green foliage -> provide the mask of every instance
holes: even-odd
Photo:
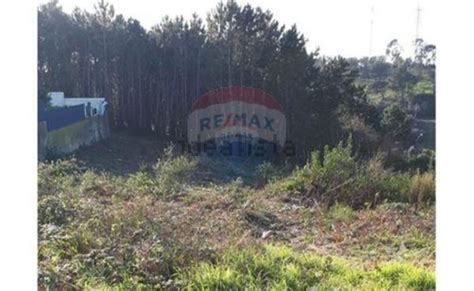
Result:
[[[186,157],[186,163],[173,155],[169,147],[156,167],[157,173],[147,171],[146,167],[127,177],[115,176],[110,173],[83,169],[75,159],[38,164],[39,193],[38,198],[38,289],[151,290],[159,289],[184,290],[301,290],[312,287],[323,289],[391,289],[426,290],[435,288],[434,274],[429,271],[396,263],[385,264],[369,269],[357,266],[357,262],[347,262],[306,253],[296,253],[291,248],[270,246],[261,249],[257,247],[262,240],[260,228],[257,239],[246,236],[248,225],[240,220],[241,212],[258,207],[271,211],[287,205],[278,197],[270,197],[266,192],[245,186],[242,179],[211,187],[193,187],[193,200],[175,199],[165,195],[159,182],[161,173],[179,179],[193,172],[196,161]],[[340,176],[354,182],[339,188],[344,194],[327,211],[323,210],[315,223],[316,207],[297,207],[288,211],[275,211],[274,218],[275,228],[267,239],[287,241],[285,226],[300,222],[299,215],[309,222],[307,228],[301,224],[301,230],[304,236],[312,239],[314,229],[322,226],[336,224],[338,229],[335,233],[342,236],[355,225],[374,221],[374,215],[384,222],[394,214],[403,219],[406,213],[388,212],[381,208],[357,212],[347,205],[353,202],[344,199],[348,193],[373,193],[370,187],[375,187],[382,197],[390,197],[395,201],[429,201],[434,198],[430,189],[434,182],[431,172],[417,176],[395,174],[381,167],[381,156],[365,162],[357,161],[351,152],[350,141],[333,148],[328,147],[320,154],[314,153],[306,166],[298,169],[288,178],[272,181],[270,185],[291,185],[303,194],[311,194],[316,181],[329,188],[338,184],[332,181]],[[370,244],[371,236],[380,249],[379,240],[390,240],[395,249],[404,244],[408,249],[402,256],[413,256],[413,261],[421,257],[419,251],[435,252],[431,233],[411,231],[401,230],[402,236],[393,235],[391,228],[396,225],[385,222],[388,228],[386,237],[376,230],[366,238]],[[398,193],[403,185],[407,189],[405,197],[389,196],[381,193]],[[239,250],[227,250],[229,245],[237,245]],[[379,228],[381,225],[371,225],[368,229]],[[323,226],[321,236],[327,239]],[[360,239],[365,235],[358,233],[355,238]],[[361,228],[358,232],[368,231]]]
[[[127,189],[136,193],[147,194],[159,194],[159,184],[153,176],[146,172],[142,171],[138,171],[138,172],[130,174],[126,182]]]
[[[326,146],[322,156],[319,151],[312,152],[309,160],[303,168],[296,168],[291,176],[281,182],[275,183],[284,191],[289,191],[296,190],[302,191],[316,184],[321,185],[326,188],[331,184],[334,186],[345,182],[352,177],[356,170],[356,163],[351,154],[352,145],[350,140],[346,147],[341,141],[336,148],[331,149],[327,146]]]
[[[395,169],[395,170],[417,172],[415,171],[425,172],[430,170],[434,170],[436,166],[435,150],[424,149],[418,153],[414,153],[410,155],[407,152],[400,156],[389,160],[384,162],[387,167],[391,167]]]
[[[58,160],[54,161],[45,163],[41,162],[38,165],[38,192],[39,196],[48,195],[60,192],[67,192],[71,187],[77,183],[79,177],[83,170],[82,169],[74,158],[70,158],[72,159]]]
[[[230,250],[215,264],[203,263],[181,276],[186,290],[286,290],[337,289],[377,290],[390,288],[408,290],[430,290],[435,288],[434,274],[425,270],[401,264],[386,264],[371,270],[364,270],[348,265],[344,262],[335,260],[329,257],[322,257],[310,254],[298,254],[285,247],[268,245],[262,250]]]
[[[265,162],[258,164],[255,171],[257,177],[265,183],[276,180],[277,179],[282,176],[283,169],[280,168],[270,162],[266,161]]]
[[[336,202],[325,214],[327,219],[332,223],[344,222],[347,223],[353,220],[355,216],[355,214],[354,210],[350,207],[340,204]]]
[[[150,133],[164,139],[182,138],[175,135],[186,130],[186,123],[180,120],[187,115],[192,102],[207,91],[221,87],[225,84],[264,88],[269,93],[274,95],[285,109],[292,140],[299,145],[302,160],[306,159],[309,152],[317,146],[337,143],[341,130],[336,112],[342,107],[351,114],[361,116],[371,127],[379,124],[376,109],[367,102],[363,87],[354,85],[358,74],[344,58],[320,57],[318,50],[309,50],[306,46],[306,40],[296,26],[286,27],[280,24],[270,11],[248,5],[241,5],[234,1],[225,1],[217,4],[205,20],[195,15],[189,19],[181,17],[166,17],[147,31],[136,19],[127,19],[106,2],[100,4],[95,11],[90,12],[79,9],[67,14],[56,1],[38,6],[38,89],[41,98],[44,93],[59,88],[68,96],[108,96],[111,105],[109,109],[111,126],[143,133]],[[308,140],[308,132],[320,135]],[[176,72],[172,80],[165,72]],[[134,102],[130,102],[130,96],[134,96]],[[383,72],[388,68],[379,68]]]
[[[49,223],[59,225],[63,224],[66,220],[66,206],[64,200],[63,202],[63,197],[59,197],[51,195],[49,195],[39,201],[38,206],[38,222],[41,224],[47,224]]]
[[[415,44],[416,50],[416,55],[412,58],[403,58],[401,54],[403,50],[398,41],[394,39],[387,46],[386,56],[379,56],[356,58],[349,58],[350,65],[361,73],[357,83],[366,86],[368,96],[382,109],[394,103],[401,103],[404,108],[413,110],[415,104],[420,105],[416,116],[424,118],[434,118],[434,98],[436,94],[435,85],[435,78],[436,68],[435,64],[436,54],[436,46],[426,43],[421,39],[417,39]],[[431,102],[421,102],[417,96],[432,96]]]
[[[165,149],[162,157],[156,163],[153,168],[157,180],[156,182],[158,186],[160,194],[167,196],[176,194],[183,190],[186,184],[190,179],[197,166],[197,161],[194,159],[184,155],[174,157],[173,154],[174,146],[170,146]]]
[[[422,80],[421,80],[417,83],[416,84],[413,89],[413,93],[416,95],[423,94],[433,94],[434,92],[434,85],[432,81],[428,79],[424,79]]]
[[[435,169],[435,150],[423,149],[421,152],[413,156],[408,158],[408,165],[409,169],[422,171],[423,172]]]
[[[81,168],[78,164],[75,158],[70,159],[56,160],[49,163],[40,163],[39,168],[39,173],[44,176],[53,177],[61,177],[74,176],[81,172]]]
[[[269,184],[269,188],[270,192],[276,193],[283,192],[301,192],[305,191],[308,182],[310,178],[309,172],[304,168],[296,167],[292,174],[287,177],[281,180],[275,181]]]
[[[383,113],[382,124],[382,128],[385,133],[394,138],[401,141],[407,141],[413,124],[413,117],[410,115],[397,104],[393,104],[386,108]]]
[[[426,177],[422,187],[420,181],[416,179],[417,175],[411,175],[407,172],[396,172],[384,167],[384,158],[380,153],[365,161],[357,161],[351,151],[352,147],[350,139],[345,146],[342,142],[335,148],[326,147],[323,153],[313,152],[307,164],[302,168],[297,168],[291,175],[284,179],[270,184],[269,188],[273,193],[290,192],[302,196],[303,200],[315,201],[330,206],[338,202],[357,208],[372,206],[385,202],[415,202],[411,193],[422,193],[416,201],[417,203],[434,201],[431,188],[426,185]],[[417,187],[412,186],[416,180]]]

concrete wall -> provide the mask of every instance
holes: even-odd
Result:
[[[97,114],[102,116],[105,112],[105,98],[65,98],[64,101],[65,106],[70,106],[83,104],[87,105],[89,103],[92,108],[96,109]]]
[[[50,92],[49,95],[50,99],[50,103],[52,106],[59,107],[71,106],[83,104],[85,105],[90,104],[91,108],[95,109],[96,113],[95,115],[101,115],[105,114],[106,106],[107,102],[106,102],[104,97],[85,97],[65,98],[64,93],[62,92]],[[88,115],[85,111],[85,115],[88,116]]]
[[[39,121],[38,124],[38,159],[43,161],[46,157],[47,149],[47,136],[48,134],[46,121]]]
[[[46,146],[38,146],[38,157],[43,160],[49,151],[59,154],[65,154],[70,153],[76,150],[81,146],[89,145],[97,142],[110,136],[110,132],[107,115],[102,116],[94,116],[62,128],[48,132],[39,128],[38,133],[38,140]]]

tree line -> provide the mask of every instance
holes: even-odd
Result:
[[[348,118],[356,118],[375,131],[380,129],[381,114],[369,100],[365,84],[356,83],[360,68],[342,57],[330,58],[321,56],[317,50],[307,51],[305,37],[295,26],[287,27],[279,23],[270,12],[248,5],[242,6],[233,1],[221,2],[203,19],[194,14],[190,19],[165,17],[149,30],[144,29],[138,20],[115,13],[114,7],[103,0],[96,3],[94,13],[77,8],[70,14],[64,12],[56,0],[38,7],[38,95],[40,100],[47,100],[47,91],[64,91],[66,96],[104,96],[109,104],[109,117],[113,128],[130,130],[172,140],[182,139],[186,132],[186,118],[194,100],[209,90],[231,86],[240,86],[260,88],[277,98],[284,108],[287,117],[288,137],[296,146],[301,157],[306,157],[311,150],[326,144],[335,144],[349,133],[343,122]]]

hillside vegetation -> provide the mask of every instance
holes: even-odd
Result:
[[[316,152],[304,167],[292,170],[267,163],[258,165],[206,159],[174,154],[171,148],[147,153],[140,162],[141,147],[149,147],[151,141],[135,137],[117,136],[111,140],[115,145],[112,151],[101,143],[80,151],[75,157],[39,164],[39,254],[39,289],[110,289],[231,290],[304,290],[311,287],[318,288],[400,289],[425,290],[435,288],[434,270],[435,252],[434,180],[432,171],[395,172],[382,166],[378,157],[364,162],[352,155],[347,142],[335,148],[327,148],[320,163]],[[92,162],[96,156],[115,162],[98,170]],[[117,174],[127,164],[128,173]]]

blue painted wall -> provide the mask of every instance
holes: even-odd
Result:
[[[56,130],[67,126],[81,121],[85,119],[84,108],[84,104],[72,106],[56,108],[48,108],[47,110],[43,104],[38,104],[38,121],[46,121],[48,131]]]

